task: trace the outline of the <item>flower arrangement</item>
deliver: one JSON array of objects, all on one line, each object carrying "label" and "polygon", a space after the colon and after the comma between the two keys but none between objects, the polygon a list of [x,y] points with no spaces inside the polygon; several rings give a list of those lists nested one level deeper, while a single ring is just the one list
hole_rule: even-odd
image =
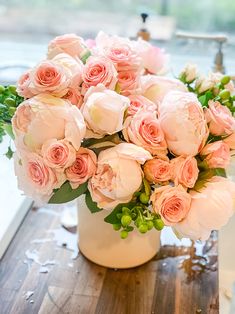
[{"label": "flower arrangement", "polygon": [[[235,184],[226,178],[225,168],[229,165],[231,153],[235,148],[234,87],[230,77],[212,73],[206,77],[198,76],[195,66],[187,65],[177,79],[161,76],[166,70],[168,56],[160,49],[142,40],[132,41],[128,39],[110,35],[100,32],[94,40],[85,40],[73,34],[57,37],[49,43],[47,59],[41,62],[20,77],[17,86],[0,87],[0,137],[6,132],[13,137],[16,149],[14,155],[15,167],[19,188],[32,198],[51,203],[62,203],[70,201],[84,194],[87,206],[93,213],[103,210],[107,210],[106,222],[112,224],[114,229],[120,231],[121,238],[126,238],[135,228],[144,234],[153,228],[160,230],[165,226],[171,226],[178,236],[204,240],[209,237],[211,230],[218,229],[225,224],[233,213],[233,201],[235,194]],[[9,147],[7,154],[10,158],[13,153]]]}]

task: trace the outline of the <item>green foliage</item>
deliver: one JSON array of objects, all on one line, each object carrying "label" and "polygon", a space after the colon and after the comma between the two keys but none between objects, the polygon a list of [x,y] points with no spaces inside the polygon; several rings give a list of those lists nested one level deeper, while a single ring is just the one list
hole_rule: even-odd
[{"label": "green foliage", "polygon": [[12,150],[10,146],[9,145],[7,153],[4,155],[9,159],[11,159],[13,155],[14,152]]},{"label": "green foliage", "polygon": [[70,181],[66,181],[60,188],[56,190],[50,199],[48,203],[53,204],[60,204],[64,203],[69,202],[75,199],[86,192],[87,190],[87,182],[86,182],[82,184],[77,188],[73,190],[69,182]]},{"label": "green foliage", "polygon": [[202,107],[208,107],[208,101],[214,98],[214,96],[212,92],[211,91],[207,91],[206,93],[198,97],[198,99],[202,105]]},{"label": "green foliage", "polygon": [[96,202],[93,201],[90,194],[89,190],[87,190],[85,198],[85,201],[87,206],[91,212],[91,213],[95,213],[100,211],[104,209],[98,207]]},{"label": "green foliage", "polygon": [[11,120],[14,114],[16,109],[19,105],[24,99],[18,95],[16,91],[16,87],[12,85],[6,86],[4,86],[0,85],[0,142],[2,141],[3,137],[6,133],[12,137],[13,139],[13,135],[11,127]]},{"label": "green foliage", "polygon": [[200,192],[201,189],[205,187],[207,182],[209,182],[212,177],[215,176],[219,176],[226,177],[226,173],[225,169],[220,168],[216,168],[212,169],[207,168],[206,170],[200,172],[197,180],[194,186],[193,190]]}]

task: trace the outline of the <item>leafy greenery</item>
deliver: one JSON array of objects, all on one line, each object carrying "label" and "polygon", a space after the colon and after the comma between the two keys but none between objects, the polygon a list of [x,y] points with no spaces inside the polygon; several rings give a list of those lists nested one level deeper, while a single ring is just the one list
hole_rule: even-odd
[{"label": "leafy greenery", "polygon": [[202,105],[202,107],[208,107],[208,101],[214,98],[214,96],[212,92],[213,91],[208,90],[210,91],[208,91],[204,94],[198,97],[199,100]]},{"label": "leafy greenery", "polygon": [[91,212],[91,213],[95,213],[100,211],[104,209],[98,207],[96,202],[93,201],[91,197],[91,195],[89,191],[90,190],[87,190],[85,198],[85,201],[87,206]]},{"label": "leafy greenery", "polygon": [[66,181],[59,189],[55,190],[54,194],[53,194],[48,203],[53,204],[60,204],[64,203],[69,202],[75,199],[86,192],[87,190],[87,182],[86,182],[82,184],[77,188],[73,190],[69,182],[70,181]]}]

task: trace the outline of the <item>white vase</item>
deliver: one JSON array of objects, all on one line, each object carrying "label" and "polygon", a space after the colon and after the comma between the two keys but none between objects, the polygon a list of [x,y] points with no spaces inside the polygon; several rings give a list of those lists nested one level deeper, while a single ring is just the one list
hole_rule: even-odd
[{"label": "white vase", "polygon": [[153,258],[160,248],[160,232],[154,229],[153,229],[145,234],[141,234],[135,230],[130,233],[127,239],[120,239],[120,232],[114,231],[111,224],[104,222],[104,218],[109,214],[109,211],[103,210],[97,213],[92,214],[86,205],[84,196],[78,197],[78,242],[80,251],[86,258],[95,263],[102,266],[118,269],[123,268],[130,268],[138,266],[145,263]]}]

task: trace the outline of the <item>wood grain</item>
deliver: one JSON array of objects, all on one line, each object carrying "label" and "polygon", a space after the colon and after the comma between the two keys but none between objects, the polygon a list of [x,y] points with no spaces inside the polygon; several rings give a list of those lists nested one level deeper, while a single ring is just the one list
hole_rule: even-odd
[{"label": "wood grain", "polygon": [[[59,215],[43,214],[36,210],[31,210],[16,235],[0,264],[0,314],[55,314],[59,313],[84,314],[195,314],[219,314],[218,293],[217,252],[217,239],[215,233],[211,240],[202,247],[202,256],[196,254],[197,244],[190,247],[167,245],[163,246],[155,258],[143,266],[128,270],[113,270],[98,266],[87,260],[80,253],[76,260],[71,260],[71,252],[64,248],[58,248],[54,242],[49,242],[34,244],[31,240],[47,238],[49,230],[59,227]],[[37,249],[40,260],[55,259],[56,264],[48,267],[49,273],[39,273],[40,265],[31,261],[26,261],[25,251]],[[34,291],[33,295],[27,301],[25,295],[27,291]]]}]

